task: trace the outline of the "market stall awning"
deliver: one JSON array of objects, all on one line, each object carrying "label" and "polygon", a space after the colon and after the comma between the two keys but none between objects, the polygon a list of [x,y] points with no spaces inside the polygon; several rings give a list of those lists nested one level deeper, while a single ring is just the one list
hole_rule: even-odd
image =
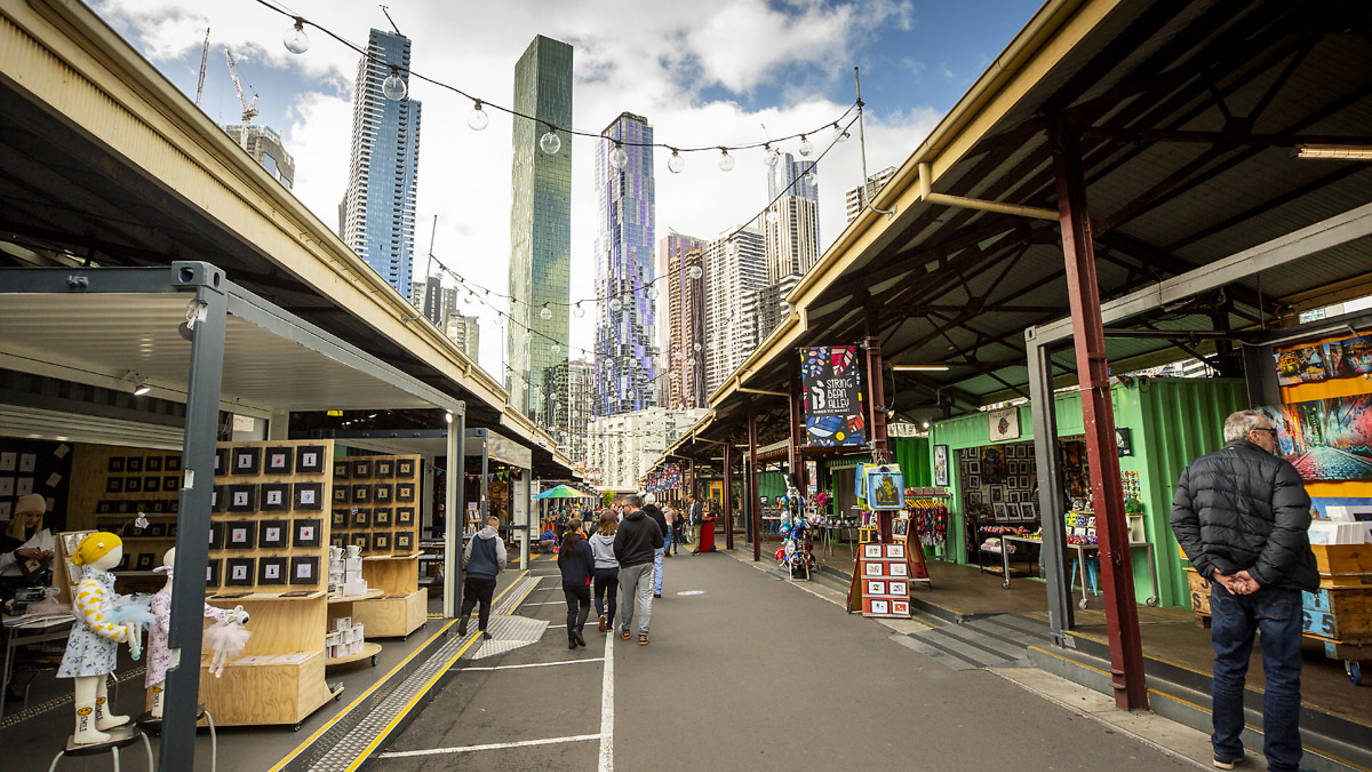
[{"label": "market stall awning", "polygon": [[566,485],[559,485],[542,492],[534,497],[536,499],[558,499],[581,498],[593,498],[592,494],[582,492],[570,487]]}]

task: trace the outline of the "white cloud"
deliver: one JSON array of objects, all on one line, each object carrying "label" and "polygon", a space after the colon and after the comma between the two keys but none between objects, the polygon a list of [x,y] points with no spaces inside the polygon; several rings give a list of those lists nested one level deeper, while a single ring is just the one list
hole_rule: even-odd
[{"label": "white cloud", "polygon": [[[704,0],[694,3],[547,3],[528,0],[461,6],[393,0],[390,9],[402,31],[414,38],[412,67],[500,104],[510,103],[514,63],[537,31],[575,45],[574,124],[597,131],[625,109],[649,117],[659,141],[685,145],[716,145],[760,141],[764,122],[773,135],[788,134],[830,122],[849,106],[813,96],[812,84],[850,77],[852,55],[884,25],[907,29],[911,22],[910,3],[880,0],[847,6],[801,0],[782,6],[762,0]],[[279,41],[290,20],[246,0],[228,3],[205,0],[101,0],[95,8],[120,28],[134,30],[134,43],[160,67],[197,57],[207,24],[215,45],[231,45],[238,58],[276,68],[284,82],[303,82],[288,104],[263,104],[263,121],[276,119],[297,162],[296,194],[332,229],[346,180],[351,123],[350,97],[358,56],[314,29],[311,49],[303,56],[288,55]],[[438,214],[436,253],[471,279],[502,293],[506,288],[509,245],[511,126],[508,117],[493,112],[489,128],[477,134],[465,126],[471,103],[425,83],[414,82],[411,95],[423,101],[416,243],[417,254],[426,252],[433,215]],[[682,175],[668,173],[665,152],[656,155],[658,239],[670,228],[708,238],[749,218],[766,203],[765,168],[761,151],[739,154],[737,169],[725,175],[716,168],[716,153],[691,154]],[[573,146],[572,299],[592,296],[597,213],[592,140],[577,139]],[[937,116],[926,110],[867,120],[868,170],[902,162],[933,126]],[[831,242],[844,228],[842,191],[859,183],[858,142],[845,142],[824,160],[820,173],[822,243]],[[363,43],[369,26],[387,27],[375,6],[294,0],[294,10]],[[743,97],[777,86],[789,99],[782,105],[749,110],[734,101],[704,100],[702,93],[717,85]],[[483,311],[481,365],[498,374],[503,344],[494,313]],[[593,312],[573,321],[572,346],[591,347]],[[812,138],[821,150],[833,132],[825,129]]]}]

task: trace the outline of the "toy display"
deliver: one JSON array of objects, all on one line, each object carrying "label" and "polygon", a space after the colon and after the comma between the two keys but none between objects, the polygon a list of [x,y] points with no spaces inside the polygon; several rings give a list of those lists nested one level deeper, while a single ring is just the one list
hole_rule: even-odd
[{"label": "toy display", "polygon": [[[150,716],[155,719],[161,719],[163,708],[163,685],[171,660],[168,642],[175,547],[164,553],[163,564],[153,571],[166,574],[166,583],[150,600],[151,623],[149,629],[147,649],[148,653],[145,686],[151,693]],[[204,616],[220,622],[227,618],[227,612],[204,603]]]},{"label": "toy display", "polygon": [[237,658],[243,651],[252,633],[244,628],[250,617],[241,605],[236,605],[232,610],[225,612],[224,617],[204,631],[204,648],[212,652],[209,668],[209,672],[217,678],[222,676],[225,664],[228,660]]}]

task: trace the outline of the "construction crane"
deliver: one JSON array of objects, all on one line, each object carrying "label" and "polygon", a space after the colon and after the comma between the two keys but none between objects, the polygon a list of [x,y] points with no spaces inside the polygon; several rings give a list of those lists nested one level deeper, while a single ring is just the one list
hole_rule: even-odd
[{"label": "construction crane", "polygon": [[208,26],[205,37],[202,52],[202,57],[199,72],[195,103],[198,107],[200,103],[205,83],[207,71],[207,62],[209,50],[210,30]]},{"label": "construction crane", "polygon": [[256,106],[258,99],[258,94],[254,93],[251,102],[246,99],[237,73],[235,61],[230,51],[226,46],[225,51],[228,67],[237,96],[243,109],[240,127],[240,144],[246,151],[248,147],[248,127],[251,119],[259,114]]}]

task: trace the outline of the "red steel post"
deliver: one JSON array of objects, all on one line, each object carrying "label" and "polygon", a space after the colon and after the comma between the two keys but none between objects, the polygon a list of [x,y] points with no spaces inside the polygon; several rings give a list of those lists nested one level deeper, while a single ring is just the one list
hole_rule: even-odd
[{"label": "red steel post", "polygon": [[747,500],[753,549],[753,561],[761,561],[760,508],[758,498],[757,424],[755,411],[750,406],[747,420],[749,453],[747,481]]},{"label": "red steel post", "polygon": [[726,548],[730,550],[734,550],[733,501],[732,489],[733,475],[732,442],[727,436],[723,446],[723,458],[722,462],[723,472],[723,501]]}]

